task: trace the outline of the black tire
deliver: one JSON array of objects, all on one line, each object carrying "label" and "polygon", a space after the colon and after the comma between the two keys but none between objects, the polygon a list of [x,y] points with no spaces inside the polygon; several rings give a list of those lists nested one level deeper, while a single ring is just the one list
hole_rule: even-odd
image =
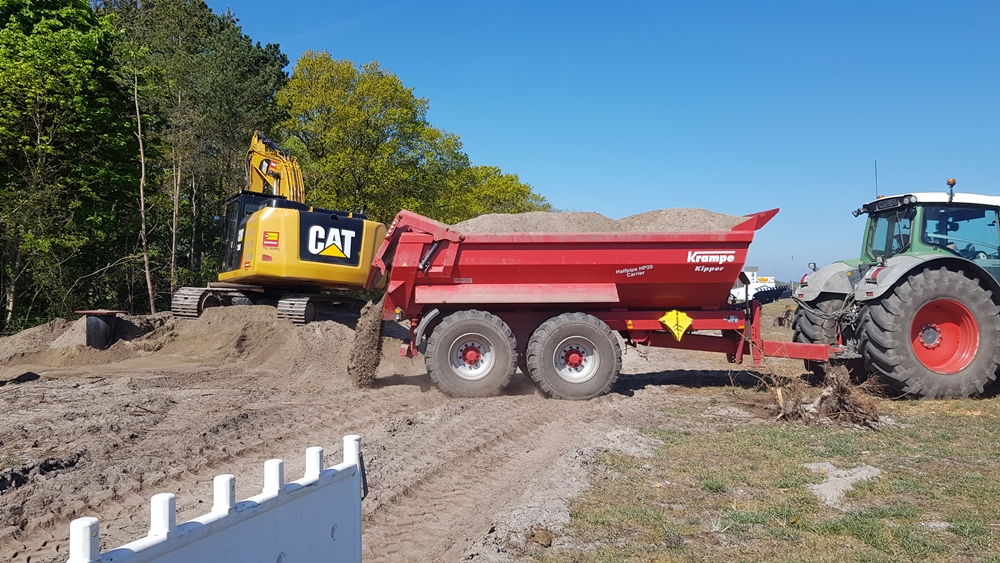
[{"label": "black tire", "polygon": [[[606,394],[617,380],[621,367],[621,349],[617,339],[605,323],[593,316],[582,313],[565,313],[548,320],[536,329],[527,345],[527,364],[529,375],[548,396],[558,399],[585,400]],[[572,360],[568,361],[568,354],[572,354]]]},{"label": "black tire", "polygon": [[[795,315],[792,325],[793,331],[793,341],[803,343],[832,345],[837,343],[837,319],[832,316],[843,308],[844,298],[838,295],[825,293],[812,303],[813,309],[799,305],[796,309]],[[826,363],[804,360],[805,369],[819,376],[824,376],[826,372]],[[818,309],[820,314],[813,310]],[[830,317],[820,315],[830,315]]]},{"label": "black tire", "polygon": [[[425,365],[431,378],[441,391],[453,397],[485,397],[499,394],[510,382],[516,370],[516,341],[508,325],[500,318],[490,313],[476,310],[467,310],[454,313],[444,318],[431,334],[426,347]],[[469,363],[473,359],[462,359],[466,353],[479,360],[475,364]]]},{"label": "black tire", "polygon": [[521,373],[525,375],[530,377],[529,370],[527,364],[527,358],[526,354],[519,354],[517,362],[517,366]]},{"label": "black tire", "polygon": [[761,305],[765,305],[789,296],[791,292],[789,286],[777,286],[773,288],[758,290],[750,299],[759,301]]},{"label": "black tire", "polygon": [[[991,298],[991,293],[960,271],[950,271],[943,267],[937,270],[924,270],[912,274],[870,307],[865,329],[865,354],[868,364],[900,392],[926,398],[962,398],[981,393],[995,378],[1000,359],[1000,309]],[[965,327],[966,332],[953,339],[949,326]],[[940,324],[927,321],[941,318]]]}]

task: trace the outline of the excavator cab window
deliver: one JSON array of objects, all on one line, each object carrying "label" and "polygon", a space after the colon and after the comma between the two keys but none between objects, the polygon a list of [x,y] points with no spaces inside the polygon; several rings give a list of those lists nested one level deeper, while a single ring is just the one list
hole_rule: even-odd
[{"label": "excavator cab window", "polygon": [[248,219],[257,211],[276,201],[284,202],[284,198],[263,195],[246,191],[230,198],[225,205],[225,226],[222,234],[223,258],[222,271],[226,272],[241,269],[243,249],[243,236]]}]

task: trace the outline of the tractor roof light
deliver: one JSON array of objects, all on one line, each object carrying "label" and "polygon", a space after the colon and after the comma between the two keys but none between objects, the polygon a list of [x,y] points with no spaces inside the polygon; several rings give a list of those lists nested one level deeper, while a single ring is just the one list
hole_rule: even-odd
[{"label": "tractor roof light", "polygon": [[810,273],[805,273],[801,278],[799,284],[800,286],[804,287],[808,285],[807,280],[808,276],[809,277]]}]

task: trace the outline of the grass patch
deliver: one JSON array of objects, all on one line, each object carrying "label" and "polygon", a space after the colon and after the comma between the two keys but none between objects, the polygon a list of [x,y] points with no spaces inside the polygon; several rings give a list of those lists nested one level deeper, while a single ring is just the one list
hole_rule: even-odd
[{"label": "grass patch", "polygon": [[0,469],[5,469],[12,468],[20,466],[20,460],[18,456],[11,452],[0,452]]},{"label": "grass patch", "polygon": [[[1000,460],[1000,400],[994,399],[949,401],[880,401],[878,407],[897,423],[879,433],[840,426],[810,426],[769,422],[736,428],[726,423],[705,423],[703,402],[691,413],[671,411],[672,427],[647,430],[662,442],[654,458],[639,460],[615,454],[598,458],[591,489],[572,506],[568,543],[579,548],[555,548],[526,555],[539,561],[815,561],[819,562],[976,561],[998,563],[1000,512],[1000,472],[994,470]],[[825,461],[847,470],[865,463],[882,469],[881,477],[855,485],[839,510],[820,503],[807,486],[825,481],[825,476],[805,469],[802,464]],[[755,390],[735,390],[736,401]]]}]

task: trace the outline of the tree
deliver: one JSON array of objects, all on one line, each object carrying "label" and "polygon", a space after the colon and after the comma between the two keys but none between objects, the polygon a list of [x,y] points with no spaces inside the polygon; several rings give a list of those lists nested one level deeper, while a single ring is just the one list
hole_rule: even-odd
[{"label": "tree", "polygon": [[202,117],[195,107],[195,86],[204,49],[217,18],[202,0],[147,0],[140,5],[149,36],[149,46],[154,62],[163,73],[161,106],[165,119],[162,134],[168,146],[164,152],[170,155],[170,186],[168,191],[171,203],[170,288],[171,294],[178,285],[177,253],[181,228],[181,204],[186,168],[194,162],[199,149],[198,131]]},{"label": "tree", "polygon": [[531,186],[520,181],[516,174],[504,174],[499,167],[483,166],[473,166],[464,170],[451,181],[449,191],[440,198],[434,213],[437,218],[447,223],[455,223],[487,213],[521,213],[533,211],[551,211],[551,204],[542,196],[534,192]]},{"label": "tree", "polygon": [[376,61],[357,67],[349,60],[335,60],[326,52],[307,51],[298,61],[289,83],[279,94],[278,101],[291,117],[282,124],[283,131],[299,140],[309,154],[310,198],[315,204],[337,209],[367,209],[372,217],[383,220],[390,219],[403,202],[428,199],[434,188],[420,173],[419,166],[428,142],[436,137],[426,120],[427,100],[415,97],[411,88],[405,88],[397,76],[383,70]]},{"label": "tree", "polygon": [[294,142],[289,148],[303,148],[302,164],[309,185],[308,196],[314,205],[335,209],[365,209],[375,220],[388,221],[401,209],[405,208],[445,220],[462,220],[486,212],[514,212],[549,209],[548,203],[515,176],[503,174],[497,167],[472,167],[458,136],[432,127],[426,119],[428,100],[414,96],[412,88],[405,87],[397,76],[381,68],[376,60],[357,67],[349,60],[334,60],[328,53],[308,51],[298,61],[288,85],[279,92],[278,101],[290,116],[280,127]]},{"label": "tree", "polygon": [[66,312],[91,297],[102,272],[121,260],[123,238],[134,218],[122,207],[137,173],[130,156],[134,151],[134,142],[122,117],[128,110],[127,96],[114,81],[111,42],[113,31],[108,21],[95,15],[86,0],[0,0],[0,157],[5,163],[0,172],[0,285],[3,289],[4,326]]},{"label": "tree", "polygon": [[243,33],[234,15],[228,11],[218,17],[207,37],[198,62],[198,70],[193,83],[193,99],[195,110],[200,117],[198,131],[200,176],[202,187],[198,188],[192,175],[189,199],[190,243],[187,248],[189,275],[201,269],[201,255],[214,250],[217,237],[212,219],[215,214],[221,214],[221,202],[246,186],[244,162],[248,144],[254,130],[268,131],[287,116],[277,105],[277,92],[289,81],[284,69],[288,64],[288,59],[276,44],[260,45]]}]

